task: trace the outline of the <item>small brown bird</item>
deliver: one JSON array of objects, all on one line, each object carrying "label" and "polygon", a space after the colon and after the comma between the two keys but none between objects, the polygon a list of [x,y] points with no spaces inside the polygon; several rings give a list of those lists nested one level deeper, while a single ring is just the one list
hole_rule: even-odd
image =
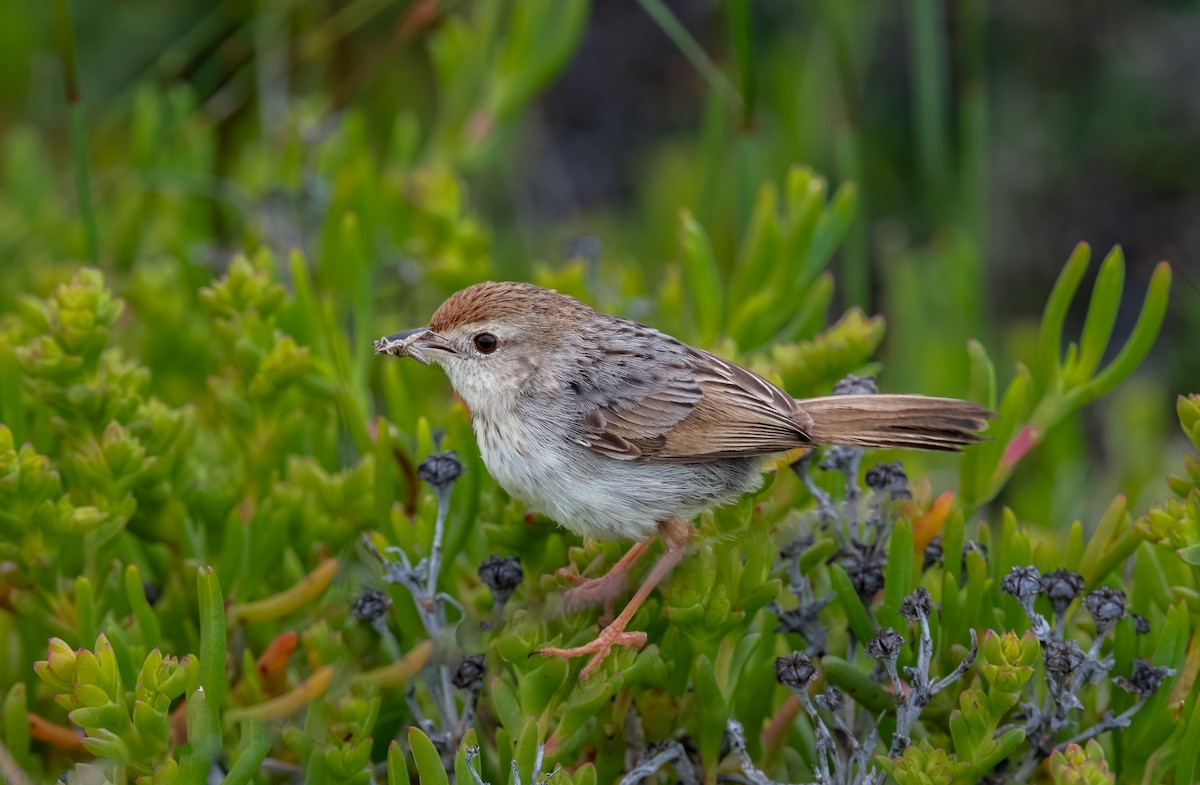
[{"label": "small brown bird", "polygon": [[915,395],[847,395],[798,400],[751,371],[639,323],[598,312],[575,299],[528,283],[486,282],[456,292],[437,309],[429,325],[375,341],[375,351],[439,364],[471,411],[474,431],[487,469],[508,493],[578,534],[603,539],[637,541],[605,577],[585,582],[568,592],[568,605],[611,600],[622,588],[626,573],[657,535],[666,549],[626,608],[588,645],[568,649],[546,648],[541,653],[568,657],[594,655],[581,675],[586,677],[616,645],[645,645],[646,633],[625,631],[638,607],[684,554],[694,516],[757,488],[766,459],[799,447],[830,445],[953,451],[977,441],[990,413],[972,402]]}]

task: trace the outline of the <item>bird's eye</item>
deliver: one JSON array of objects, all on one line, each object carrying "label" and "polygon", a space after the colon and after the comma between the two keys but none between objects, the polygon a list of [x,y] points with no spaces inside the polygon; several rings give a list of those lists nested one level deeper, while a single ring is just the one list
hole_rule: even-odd
[{"label": "bird's eye", "polygon": [[498,339],[493,335],[489,333],[480,333],[473,338],[473,342],[476,349],[483,354],[490,354],[494,352],[498,345]]}]

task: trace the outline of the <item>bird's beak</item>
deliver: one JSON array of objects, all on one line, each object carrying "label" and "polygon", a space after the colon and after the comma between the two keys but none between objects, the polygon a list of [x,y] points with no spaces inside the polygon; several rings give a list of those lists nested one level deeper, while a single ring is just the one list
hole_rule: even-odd
[{"label": "bird's beak", "polygon": [[439,352],[447,354],[457,354],[444,338],[425,326],[389,335],[374,342],[375,354],[386,354],[401,357],[407,356],[427,365],[431,362],[424,352]]}]

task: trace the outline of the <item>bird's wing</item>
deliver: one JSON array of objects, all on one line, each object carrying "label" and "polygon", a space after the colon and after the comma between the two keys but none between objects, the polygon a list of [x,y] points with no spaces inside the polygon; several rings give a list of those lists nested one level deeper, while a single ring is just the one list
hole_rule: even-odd
[{"label": "bird's wing", "polygon": [[617,355],[607,355],[591,367],[592,373],[581,376],[569,385],[584,407],[575,431],[578,442],[598,452],[618,459],[675,462],[707,461],[725,457],[747,457],[782,452],[811,443],[808,435],[812,422],[790,396],[758,375],[716,356],[674,342],[649,375],[637,373]]}]

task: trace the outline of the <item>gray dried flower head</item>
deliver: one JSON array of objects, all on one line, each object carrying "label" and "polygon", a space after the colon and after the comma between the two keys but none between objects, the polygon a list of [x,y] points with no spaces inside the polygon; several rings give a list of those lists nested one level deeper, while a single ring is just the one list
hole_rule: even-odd
[{"label": "gray dried flower head", "polygon": [[431,454],[418,466],[418,477],[427,482],[436,489],[449,488],[463,472],[463,465],[461,461],[453,450]]},{"label": "gray dried flower head", "polygon": [[897,631],[891,628],[885,628],[878,631],[874,638],[866,644],[866,655],[871,658],[879,660],[895,660],[899,654],[905,639]]},{"label": "gray dried flower head", "polygon": [[919,587],[903,599],[898,612],[910,623],[917,624],[923,619],[928,619],[932,612],[932,602],[929,592],[923,587]]},{"label": "gray dried flower head", "polygon": [[849,546],[843,549],[839,555],[839,563],[845,570],[859,596],[867,605],[884,586],[884,568],[883,555],[852,539]]},{"label": "gray dried flower head", "polygon": [[1044,658],[1047,671],[1061,679],[1071,674],[1085,662],[1086,656],[1082,649],[1073,641],[1060,642],[1056,641],[1051,641],[1044,646]]},{"label": "gray dried flower head", "polygon": [[821,694],[816,699],[817,703],[832,713],[840,711],[845,706],[845,695],[832,685],[827,685]]},{"label": "gray dried flower head", "polygon": [[479,567],[478,574],[482,582],[490,588],[497,606],[503,605],[523,580],[523,569],[519,558],[515,556],[500,557],[492,554]]},{"label": "gray dried flower head", "polygon": [[486,655],[479,654],[466,656],[459,664],[451,679],[452,684],[459,689],[474,691],[482,686],[483,678],[486,673]]},{"label": "gray dried flower head", "polygon": [[792,609],[784,610],[776,606],[776,613],[780,621],[775,631],[781,633],[795,633],[807,636],[814,625],[819,624],[819,613],[825,603],[812,603],[807,605],[803,605]]},{"label": "gray dried flower head", "polygon": [[1012,596],[1020,602],[1031,602],[1041,592],[1041,576],[1036,567],[1030,566],[1014,567],[1001,581],[1000,587],[1003,592]]},{"label": "gray dried flower head", "polygon": [[877,463],[866,471],[864,481],[867,487],[879,493],[885,493],[896,499],[912,499],[907,476],[900,461]]},{"label": "gray dried flower head", "polygon": [[944,551],[940,535],[934,537],[928,544],[924,550],[923,559],[923,570],[927,570],[933,566],[943,564]]},{"label": "gray dried flower head", "polygon": [[1148,697],[1156,693],[1163,681],[1174,674],[1174,670],[1170,668],[1153,666],[1146,660],[1142,658],[1136,658],[1133,662],[1133,669],[1130,678],[1118,677],[1112,681],[1129,693],[1144,697]]},{"label": "gray dried flower head", "polygon": [[384,593],[374,589],[368,589],[355,599],[350,610],[352,616],[360,621],[369,622],[374,622],[385,614],[391,606],[391,599]]},{"label": "gray dried flower head", "polygon": [[162,595],[162,587],[157,583],[150,581],[143,581],[143,592],[149,605],[154,606],[158,603]]},{"label": "gray dried flower head", "polygon": [[1097,635],[1102,635],[1126,614],[1126,598],[1123,590],[1102,586],[1084,596],[1083,605],[1095,622]]},{"label": "gray dried flower head", "polygon": [[803,652],[795,652],[775,659],[775,672],[777,682],[790,688],[797,689],[802,689],[815,677],[817,670],[809,657]]},{"label": "gray dried flower head", "polygon": [[878,394],[878,389],[877,384],[873,378],[868,376],[858,376],[849,374],[835,384],[833,388],[833,395]]},{"label": "gray dried flower head", "polygon": [[1143,635],[1148,634],[1150,630],[1149,620],[1141,615],[1131,613],[1130,615],[1133,621],[1136,633]]},{"label": "gray dried flower head", "polygon": [[1084,588],[1084,579],[1079,573],[1064,569],[1059,569],[1046,573],[1041,578],[1041,590],[1049,600],[1055,613],[1061,615]]}]

